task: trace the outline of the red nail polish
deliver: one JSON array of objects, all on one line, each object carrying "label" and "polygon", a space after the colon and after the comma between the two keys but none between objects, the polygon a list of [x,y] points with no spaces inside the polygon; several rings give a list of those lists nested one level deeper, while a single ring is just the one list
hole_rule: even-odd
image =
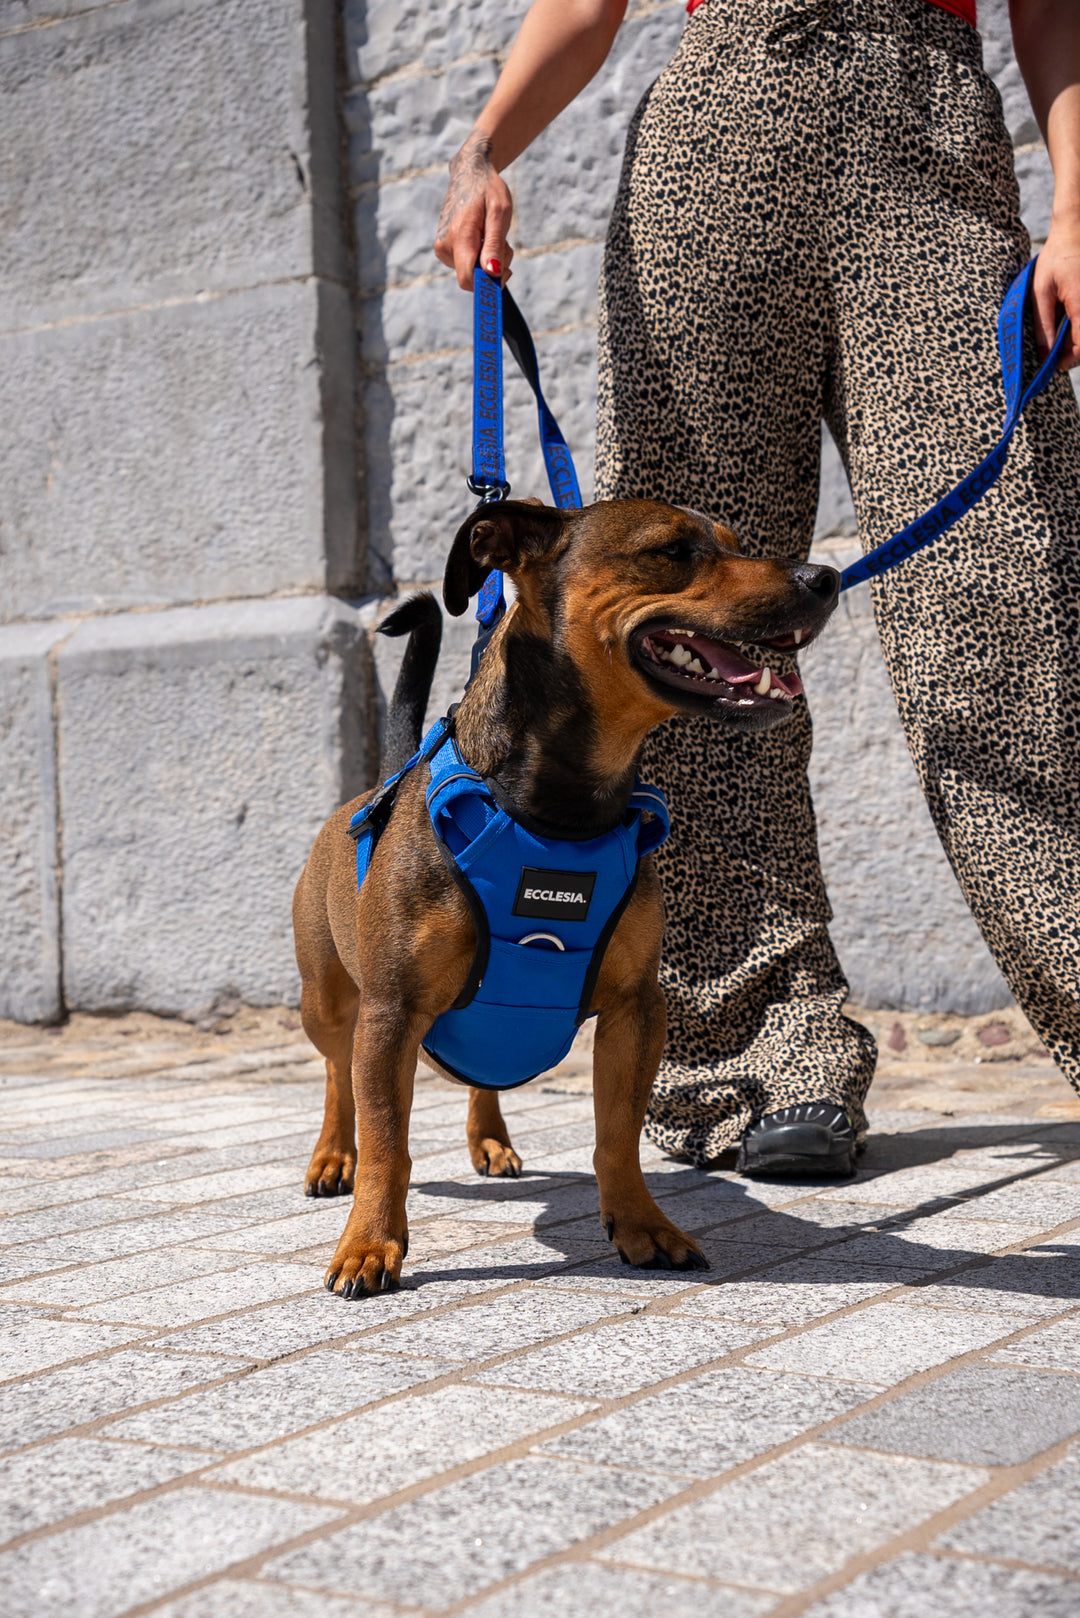
[{"label": "red nail polish", "polygon": [[488,261],[487,268],[489,273],[494,276],[501,276],[502,271],[500,261],[493,258]]}]

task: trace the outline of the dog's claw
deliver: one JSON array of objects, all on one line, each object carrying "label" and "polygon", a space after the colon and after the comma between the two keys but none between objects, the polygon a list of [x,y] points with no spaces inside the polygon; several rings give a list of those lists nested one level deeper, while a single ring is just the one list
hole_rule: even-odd
[{"label": "dog's claw", "polygon": [[327,1290],[333,1293],[336,1282],[338,1278],[338,1272],[329,1272],[326,1277],[324,1284]]},{"label": "dog's claw", "polygon": [[707,1271],[711,1269],[711,1265],[704,1255],[694,1250],[690,1250],[684,1259],[675,1267],[681,1270]]},{"label": "dog's claw", "polygon": [[602,1224],[607,1236],[609,1242],[613,1241],[614,1222],[614,1217],[610,1216],[603,1220]]},{"label": "dog's claw", "polygon": [[646,1269],[655,1270],[671,1270],[676,1267],[671,1258],[663,1249],[656,1247],[649,1259],[639,1267]]},{"label": "dog's claw", "polygon": [[389,1293],[395,1292],[400,1289],[400,1283],[389,1273],[384,1271],[382,1275],[380,1289],[382,1292]]}]

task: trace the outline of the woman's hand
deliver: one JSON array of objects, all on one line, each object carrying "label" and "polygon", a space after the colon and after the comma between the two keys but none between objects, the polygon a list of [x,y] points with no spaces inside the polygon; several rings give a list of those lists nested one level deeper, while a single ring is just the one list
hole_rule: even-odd
[{"label": "woman's hand", "polygon": [[604,62],[625,13],[627,0],[533,0],[494,90],[472,132],[450,165],[450,183],[441,211],[434,248],[439,261],[455,269],[460,287],[471,289],[476,261],[505,282],[513,252],[506,240],[513,209],[512,197],[500,174],[577,95]]},{"label": "woman's hand", "polygon": [[1071,216],[1061,220],[1054,218],[1046,241],[1038,256],[1033,287],[1035,334],[1040,363],[1052,346],[1062,315],[1068,316],[1071,329],[1060,358],[1059,369],[1066,370],[1080,363],[1080,217]]},{"label": "woman's hand", "polygon": [[451,162],[449,185],[440,213],[434,249],[439,261],[455,269],[459,286],[469,291],[473,284],[473,270],[478,260],[486,271],[506,282],[513,253],[505,237],[514,210],[511,193],[491,162],[491,142],[481,129],[475,128]]}]

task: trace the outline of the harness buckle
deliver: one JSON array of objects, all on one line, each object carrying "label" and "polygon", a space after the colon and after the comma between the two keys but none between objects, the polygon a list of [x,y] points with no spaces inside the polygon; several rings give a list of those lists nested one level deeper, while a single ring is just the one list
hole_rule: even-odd
[{"label": "harness buckle", "polygon": [[466,480],[468,489],[478,497],[481,506],[492,503],[497,503],[507,500],[511,491],[511,485],[507,481],[488,482],[477,479],[474,475],[469,475]]}]

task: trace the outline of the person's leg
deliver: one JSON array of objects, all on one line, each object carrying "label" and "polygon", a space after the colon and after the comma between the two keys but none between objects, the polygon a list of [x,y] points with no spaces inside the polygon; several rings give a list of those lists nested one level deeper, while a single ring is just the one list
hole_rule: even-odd
[{"label": "person's leg", "polygon": [[[609,236],[601,298],[601,370],[597,497],[658,497],[702,509],[734,530],[748,553],[802,558],[808,550],[816,507],[822,386],[832,339],[830,299],[818,225],[819,97],[813,66],[778,59],[764,49],[770,0],[727,0],[698,8],[677,57],[647,96],[631,129],[624,174]],[[806,771],[811,739],[810,714],[801,700],[791,721],[764,735],[740,736],[704,719],[679,717],[653,733],[642,768],[670,796],[673,836],[659,857],[667,916],[662,977],[668,1006],[669,1038],[645,1126],[652,1141],[701,1163],[738,1144],[751,1121],[795,1103],[826,1102],[847,1113],[845,1161],[854,1132],[865,1133],[864,1099],[874,1068],[872,1036],[840,1013],[848,990],[827,934],[830,915],[820,871]]]},{"label": "person's leg", "polygon": [[[872,587],[883,648],[912,755],[942,842],[977,922],[1017,999],[1067,1076],[1080,1088],[1080,727],[1073,714],[1075,674],[1080,662],[1080,421],[1069,381],[1060,376],[1019,427],[1001,481],[960,524]],[[853,0],[859,11],[893,15],[895,34],[853,30],[837,47],[837,92],[833,109],[830,215],[838,223],[829,249],[837,290],[839,354],[833,426],[846,451],[863,543],[868,549],[914,518],[977,464],[997,440],[1004,410],[995,320],[1004,290],[1029,255],[997,92],[981,70],[977,37],[965,24],[915,0]]]}]

